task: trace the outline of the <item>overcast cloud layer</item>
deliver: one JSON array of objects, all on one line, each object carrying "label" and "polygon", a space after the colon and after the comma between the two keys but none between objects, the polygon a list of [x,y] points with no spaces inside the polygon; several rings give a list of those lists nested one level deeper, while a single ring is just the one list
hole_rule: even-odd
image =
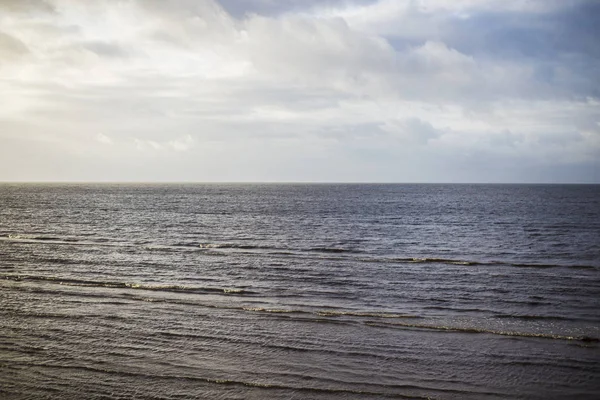
[{"label": "overcast cloud layer", "polygon": [[97,0],[0,0],[0,181],[361,181],[384,182],[600,182],[600,1],[593,0],[383,0],[376,1],[292,0]]}]

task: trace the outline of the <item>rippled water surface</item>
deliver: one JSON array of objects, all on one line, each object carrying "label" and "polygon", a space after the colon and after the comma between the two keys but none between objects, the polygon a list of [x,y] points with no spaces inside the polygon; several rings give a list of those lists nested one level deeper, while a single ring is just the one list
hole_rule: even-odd
[{"label": "rippled water surface", "polygon": [[558,185],[39,185],[1,184],[0,189],[0,398],[321,399],[437,398],[442,399],[496,399],[599,398],[600,379],[600,186]]}]

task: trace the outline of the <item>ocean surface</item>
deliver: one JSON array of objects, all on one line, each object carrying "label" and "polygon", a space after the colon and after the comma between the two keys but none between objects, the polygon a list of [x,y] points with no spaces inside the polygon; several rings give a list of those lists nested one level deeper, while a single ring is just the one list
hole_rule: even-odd
[{"label": "ocean surface", "polygon": [[401,398],[464,399],[600,399],[600,185],[541,185],[193,184],[187,185],[112,184],[0,184],[0,399],[189,399],[366,399]]}]

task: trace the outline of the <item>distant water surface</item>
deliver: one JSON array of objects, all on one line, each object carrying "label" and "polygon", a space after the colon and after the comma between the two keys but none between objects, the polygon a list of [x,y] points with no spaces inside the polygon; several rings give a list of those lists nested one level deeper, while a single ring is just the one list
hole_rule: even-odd
[{"label": "distant water surface", "polygon": [[91,185],[0,184],[0,398],[321,399],[437,398],[442,399],[596,399],[600,388],[600,185],[253,185]]}]

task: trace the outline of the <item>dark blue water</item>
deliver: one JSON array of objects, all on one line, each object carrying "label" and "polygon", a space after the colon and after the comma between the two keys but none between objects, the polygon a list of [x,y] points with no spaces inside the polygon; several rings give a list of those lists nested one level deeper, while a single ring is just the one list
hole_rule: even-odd
[{"label": "dark blue water", "polygon": [[363,399],[392,398],[491,399],[597,398],[600,388],[600,185],[65,185],[4,184],[0,186],[0,398],[60,398]]}]

